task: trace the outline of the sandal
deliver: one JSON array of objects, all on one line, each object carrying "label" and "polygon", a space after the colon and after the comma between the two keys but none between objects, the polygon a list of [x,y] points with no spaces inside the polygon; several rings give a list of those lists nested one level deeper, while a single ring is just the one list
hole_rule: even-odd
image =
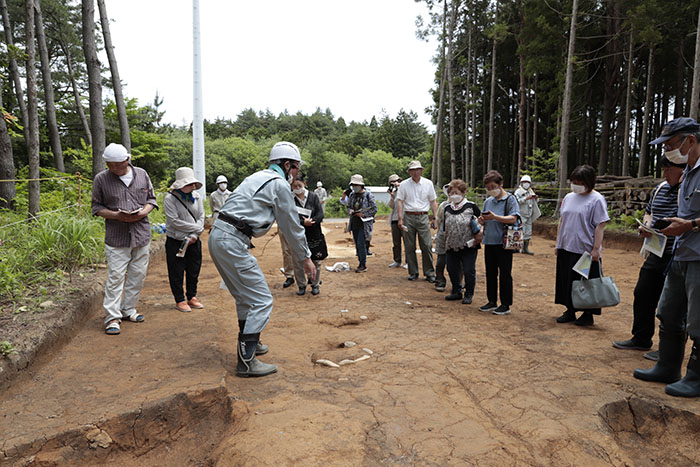
[{"label": "sandal", "polygon": [[137,312],[134,312],[133,314],[125,318],[126,319],[132,322],[137,322],[135,323],[143,322],[145,318],[144,317],[143,315]]},{"label": "sandal", "polygon": [[119,322],[115,320],[115,321],[110,322],[106,327],[105,332],[107,335],[116,335],[120,334],[120,326]]}]

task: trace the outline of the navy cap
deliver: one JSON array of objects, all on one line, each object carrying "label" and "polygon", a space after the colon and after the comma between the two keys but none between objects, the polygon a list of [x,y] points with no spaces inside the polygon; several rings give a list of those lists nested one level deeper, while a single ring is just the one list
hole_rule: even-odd
[{"label": "navy cap", "polygon": [[672,120],[663,127],[661,135],[657,138],[649,143],[651,145],[660,144],[665,142],[680,133],[692,133],[700,131],[700,124],[697,123],[695,119],[687,117],[681,117]]}]

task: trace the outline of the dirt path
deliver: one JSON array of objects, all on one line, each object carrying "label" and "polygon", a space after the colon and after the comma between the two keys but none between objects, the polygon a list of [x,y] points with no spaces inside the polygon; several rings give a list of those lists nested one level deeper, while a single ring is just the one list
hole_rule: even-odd
[{"label": "dirt path", "polygon": [[[641,260],[637,253],[608,249],[604,254],[606,272],[613,275],[622,295],[622,305],[605,311],[592,329],[554,323],[562,310],[553,304],[554,270],[553,241],[537,238],[532,243],[537,256],[514,256],[515,305],[510,317],[481,313],[476,308],[486,301],[482,254],[478,255],[476,301],[470,306],[448,302],[425,281],[407,282],[407,271],[386,268],[391,261],[389,226],[378,222],[367,274],[323,272],[320,296],[295,296],[296,287],[282,289],[280,241],[269,236],[257,240],[254,251],[275,295],[275,310],[262,338],[272,349],[262,360],[279,364],[279,374],[259,379],[240,379],[227,372],[235,367],[236,319],[232,297],[218,288],[219,278],[206,252],[199,294],[207,309],[187,314],[174,311],[163,258],[153,260],[139,309],[147,318],[144,324],[124,323],[120,337],[104,336],[101,310],[97,310],[72,341],[25,373],[0,399],[0,465],[93,464],[116,462],[122,465],[558,465],[691,465],[700,463],[697,441],[700,431],[700,400],[683,400],[664,395],[663,384],[643,384],[631,377],[633,368],[651,366],[638,352],[613,350],[610,341],[629,336],[632,294]],[[355,264],[352,242],[337,224],[326,224],[330,254],[324,265],[343,260]],[[335,369],[313,363],[319,357],[338,362],[367,354],[361,348],[372,349],[369,359]],[[355,348],[340,347],[344,341],[356,341]]]}]

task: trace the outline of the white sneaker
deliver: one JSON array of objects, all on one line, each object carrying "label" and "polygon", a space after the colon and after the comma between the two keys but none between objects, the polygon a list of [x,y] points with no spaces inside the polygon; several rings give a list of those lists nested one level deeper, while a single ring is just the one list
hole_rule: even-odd
[{"label": "white sneaker", "polygon": [[402,268],[407,269],[408,269],[408,264],[403,264],[405,265],[401,266]]},{"label": "white sneaker", "polygon": [[391,263],[388,267],[392,268],[396,268],[401,266],[401,264],[397,262],[395,262],[395,261]]}]

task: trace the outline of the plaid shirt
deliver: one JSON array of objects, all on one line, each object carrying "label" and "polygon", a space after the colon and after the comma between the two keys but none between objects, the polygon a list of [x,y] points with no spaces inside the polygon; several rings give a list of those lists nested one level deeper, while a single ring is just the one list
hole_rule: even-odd
[{"label": "plaid shirt", "polygon": [[[108,170],[104,170],[96,175],[93,181],[92,206],[93,215],[104,209],[115,211],[121,210],[130,211],[142,208],[147,204],[152,204],[156,209],[158,206],[148,173],[143,169],[129,165],[134,175],[131,184],[127,187],[118,176]],[[105,221],[105,244],[114,247],[129,247],[133,248],[143,246],[149,243],[151,236],[149,220],[147,216],[139,221],[130,223],[107,219]]]}]

